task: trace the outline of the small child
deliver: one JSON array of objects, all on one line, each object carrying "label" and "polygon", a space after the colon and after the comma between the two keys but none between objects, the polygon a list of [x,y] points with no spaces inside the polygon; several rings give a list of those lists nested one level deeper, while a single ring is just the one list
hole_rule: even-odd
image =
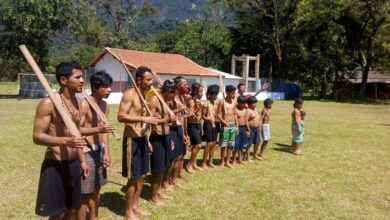
[{"label": "small child", "polygon": [[[257,111],[257,101],[256,97],[252,96],[247,99],[248,107],[247,112],[248,110],[248,125],[250,128],[250,133],[248,141],[248,145],[246,153],[246,157],[248,161],[248,162],[252,162],[251,158],[250,157],[250,148],[253,144],[256,151],[259,147],[261,139],[260,130],[262,124],[260,116]],[[257,159],[256,152],[254,152],[254,158]]]},{"label": "small child", "polygon": [[270,111],[268,111],[272,108],[273,100],[272,100],[268,98],[264,100],[264,107],[261,113],[261,123],[262,121],[261,131],[263,139],[263,143],[262,141],[260,152],[258,156],[256,155],[257,151],[257,149],[255,145],[254,154],[254,158],[260,160],[264,160],[264,152],[269,141],[271,137],[270,124],[269,125],[270,117]]},{"label": "small child", "polygon": [[303,132],[304,126],[301,111],[303,104],[303,100],[299,98],[297,98],[294,103],[293,108],[294,106],[294,109],[292,113],[292,123],[291,127],[292,131],[292,137],[293,135],[292,142],[293,154],[298,155],[302,155],[300,147],[303,142]]},{"label": "small child", "polygon": [[250,133],[250,129],[248,125],[248,118],[247,109],[245,108],[246,102],[245,98],[243,96],[239,96],[237,99],[236,112],[237,118],[237,122],[239,129],[237,136],[236,134],[235,144],[233,150],[233,165],[237,164],[236,163],[236,157],[238,153],[238,162],[239,164],[243,164],[242,158],[243,150],[246,149],[249,135]]}]

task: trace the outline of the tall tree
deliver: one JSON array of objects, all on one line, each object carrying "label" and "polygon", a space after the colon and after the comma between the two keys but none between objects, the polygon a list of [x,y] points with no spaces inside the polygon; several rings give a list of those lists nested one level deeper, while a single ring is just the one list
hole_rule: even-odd
[{"label": "tall tree", "polygon": [[16,79],[16,74],[20,69],[20,65],[23,60],[18,48],[19,44],[26,44],[35,56],[38,63],[44,70],[48,61],[48,54],[50,46],[50,38],[55,32],[63,29],[71,19],[73,15],[73,6],[71,2],[65,0],[49,1],[27,0],[14,1],[8,0],[2,0],[0,4],[0,78],[6,76],[12,79]]}]

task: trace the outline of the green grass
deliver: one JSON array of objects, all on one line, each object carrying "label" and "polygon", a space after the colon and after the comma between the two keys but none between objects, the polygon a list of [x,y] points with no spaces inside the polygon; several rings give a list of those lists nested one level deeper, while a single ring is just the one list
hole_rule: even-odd
[{"label": "green grass", "polygon": [[[267,159],[232,169],[217,168],[206,172],[191,175],[190,181],[183,183],[187,188],[173,192],[174,200],[167,203],[167,207],[163,209],[154,208],[146,201],[150,194],[150,183],[145,184],[141,206],[152,212],[153,216],[145,219],[327,219],[390,219],[390,105],[382,105],[342,104],[333,102],[305,101],[303,109],[308,113],[305,120],[306,130],[305,141],[303,145],[303,156],[294,156],[286,151],[291,139],[290,129],[292,105],[292,101],[276,101],[271,112],[271,121],[272,139],[266,152]],[[0,195],[0,219],[41,219],[34,214],[35,202],[39,172],[45,148],[33,144],[31,139],[33,118],[38,100],[23,99],[19,100],[10,99],[0,100]],[[119,188],[127,181],[120,176],[121,162],[121,142],[111,139],[111,154],[113,163],[109,171],[109,183],[102,190],[100,215],[102,219],[121,219],[124,212],[125,199]],[[111,110],[110,120],[114,123],[118,106],[114,105]],[[123,126],[116,123],[117,130],[123,131]]]}]

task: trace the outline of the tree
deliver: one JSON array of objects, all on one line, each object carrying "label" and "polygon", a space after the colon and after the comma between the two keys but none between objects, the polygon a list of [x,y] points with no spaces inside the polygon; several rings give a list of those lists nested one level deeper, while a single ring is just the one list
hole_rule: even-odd
[{"label": "tree", "polygon": [[0,51],[0,78],[5,77],[12,79],[16,79],[16,74],[20,69],[23,62],[23,58],[20,53],[18,46],[25,43],[36,59],[37,63],[45,70],[48,60],[48,56],[50,45],[50,38],[56,31],[60,31],[67,25],[68,21],[72,18],[73,6],[70,1],[63,0],[51,1],[24,0],[16,1],[4,0],[0,2]]}]

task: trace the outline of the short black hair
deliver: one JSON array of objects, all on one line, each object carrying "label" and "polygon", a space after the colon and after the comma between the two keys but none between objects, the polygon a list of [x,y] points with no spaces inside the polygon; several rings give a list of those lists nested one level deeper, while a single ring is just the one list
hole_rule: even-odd
[{"label": "short black hair", "polygon": [[237,102],[240,103],[244,104],[247,103],[247,98],[246,100],[244,96],[240,96],[237,98]]},{"label": "short black hair", "polygon": [[171,92],[175,91],[177,87],[175,83],[174,82],[169,80],[165,80],[161,89],[161,93]]},{"label": "short black hair", "polygon": [[242,86],[244,86],[244,84],[243,83],[239,83],[237,86],[237,90],[238,89]]},{"label": "short black hair", "polygon": [[60,83],[60,77],[64,76],[65,77],[68,79],[72,74],[72,70],[75,69],[81,70],[82,69],[81,64],[76,61],[66,61],[58,64],[56,68],[56,78],[58,83]]},{"label": "short black hair", "polygon": [[249,96],[251,97],[247,98],[247,103],[250,104],[257,103],[258,101],[256,97],[254,96]]},{"label": "short black hair", "polygon": [[139,77],[143,78],[146,72],[148,72],[152,73],[152,71],[149,67],[143,66],[141,66],[136,69],[136,73],[135,75],[136,81]]},{"label": "short black hair", "polygon": [[226,94],[227,93],[234,92],[236,91],[236,87],[235,87],[232,85],[227,85],[225,89]]},{"label": "short black hair", "polygon": [[184,77],[180,76],[176,77],[173,79],[173,80],[176,85],[180,84],[182,81],[186,80]]},{"label": "short black hair", "polygon": [[99,71],[90,76],[90,82],[92,90],[94,89],[92,88],[97,88],[111,86],[113,82],[113,80],[111,76],[107,73],[104,71]]},{"label": "short black hair", "polygon": [[207,89],[207,93],[205,93],[209,96],[210,95],[218,95],[219,93],[219,86],[215,84],[214,85],[210,85]]},{"label": "short black hair", "polygon": [[199,83],[196,82],[192,84],[191,89],[191,95],[193,98],[198,95],[198,93],[200,89],[200,88],[203,86]]},{"label": "short black hair", "polygon": [[273,100],[269,98],[265,99],[263,103],[265,107],[274,102],[273,101]]},{"label": "short black hair", "polygon": [[300,98],[296,98],[293,105],[295,107],[300,104],[303,104],[303,100]]}]

